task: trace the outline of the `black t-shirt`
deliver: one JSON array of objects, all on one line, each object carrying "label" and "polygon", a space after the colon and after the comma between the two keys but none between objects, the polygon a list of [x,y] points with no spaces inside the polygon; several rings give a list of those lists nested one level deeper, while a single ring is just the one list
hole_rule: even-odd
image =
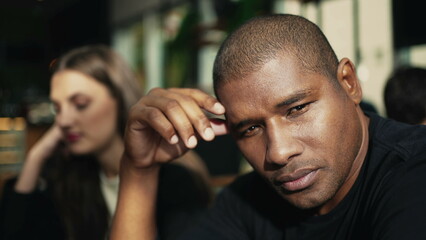
[{"label": "black t-shirt", "polygon": [[385,119],[374,114],[370,114],[369,137],[369,147],[366,159],[362,167],[360,174],[352,188],[342,201],[330,213],[319,216],[312,216],[307,212],[294,208],[276,194],[257,173],[252,172],[239,178],[219,195],[214,206],[197,226],[191,229],[182,239],[242,239],[300,240],[307,239],[345,240],[350,239],[385,239],[394,240],[408,239],[412,240],[421,239],[426,239],[426,126],[412,126]]},{"label": "black t-shirt", "polygon": [[[51,192],[49,187],[43,191],[37,190],[29,194],[21,194],[14,191],[14,187],[16,179],[12,179],[6,183],[2,198],[0,202],[0,240],[34,239],[41,239],[45,240],[52,239],[66,239],[63,225],[51,196]],[[157,201],[157,224],[159,228],[159,239],[174,239],[178,236],[197,219],[199,215],[207,208],[208,202],[208,191],[199,184],[193,174],[185,168],[176,164],[165,164],[161,170],[159,180],[159,187]],[[103,240],[101,236],[98,238]]]}]

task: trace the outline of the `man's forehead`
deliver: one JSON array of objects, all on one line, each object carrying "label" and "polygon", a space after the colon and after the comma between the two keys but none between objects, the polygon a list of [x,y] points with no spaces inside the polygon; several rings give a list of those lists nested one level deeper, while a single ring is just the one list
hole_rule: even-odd
[{"label": "man's forehead", "polygon": [[280,57],[269,60],[259,70],[245,76],[228,78],[221,82],[217,87],[216,92],[220,101],[228,111],[235,107],[238,108],[242,106],[252,108],[252,102],[256,100],[256,107],[262,106],[274,106],[287,99],[292,98],[300,93],[309,91],[312,92],[330,83],[330,80],[324,75],[310,71],[303,71],[298,61],[291,57]]},{"label": "man's forehead", "polygon": [[257,111],[261,108],[267,108],[270,110],[276,109],[280,107],[289,105],[320,92],[323,88],[328,86],[329,81],[324,76],[316,74],[282,73],[277,72],[272,75],[262,74],[264,75],[243,79],[229,81],[223,84],[217,89],[217,93],[219,100],[224,106],[228,113],[232,115],[238,115],[242,112],[241,108]]}]

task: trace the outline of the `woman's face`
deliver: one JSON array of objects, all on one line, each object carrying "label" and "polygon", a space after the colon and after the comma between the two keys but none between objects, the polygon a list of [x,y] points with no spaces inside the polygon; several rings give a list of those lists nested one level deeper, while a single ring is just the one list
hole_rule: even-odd
[{"label": "woman's face", "polygon": [[51,81],[51,90],[50,97],[54,105],[56,112],[56,124],[61,128],[63,135],[63,139],[73,154],[96,154],[108,149],[115,138],[120,137],[117,127],[117,102],[111,95],[107,87],[93,78],[74,70],[63,70],[54,74]]}]

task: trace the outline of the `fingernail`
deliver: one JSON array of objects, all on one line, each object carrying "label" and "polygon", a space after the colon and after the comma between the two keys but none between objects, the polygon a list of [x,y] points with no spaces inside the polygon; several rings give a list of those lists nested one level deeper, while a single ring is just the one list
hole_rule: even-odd
[{"label": "fingernail", "polygon": [[197,144],[197,140],[195,136],[191,136],[188,140],[187,143],[187,147],[192,148],[196,146]]},{"label": "fingernail", "polygon": [[178,139],[177,135],[173,135],[170,140],[171,145],[172,144],[174,144],[178,143]]},{"label": "fingernail", "polygon": [[204,132],[204,136],[206,140],[212,140],[215,136],[213,129],[209,127],[210,128],[206,128]]},{"label": "fingernail", "polygon": [[213,105],[213,109],[218,112],[223,113],[225,112],[225,109],[222,104],[218,103],[216,103]]}]

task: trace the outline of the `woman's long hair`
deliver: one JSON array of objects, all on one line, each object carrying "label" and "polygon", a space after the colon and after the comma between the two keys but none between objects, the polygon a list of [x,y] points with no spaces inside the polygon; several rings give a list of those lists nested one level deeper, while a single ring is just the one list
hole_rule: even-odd
[{"label": "woman's long hair", "polygon": [[[75,156],[68,154],[64,151],[59,151],[49,163],[46,177],[52,184],[52,193],[55,204],[65,227],[64,231],[68,239],[78,240],[83,239],[105,239],[109,227],[110,219],[106,203],[102,194],[100,183],[100,167],[96,158],[90,155],[84,156]],[[141,88],[132,71],[123,59],[108,47],[101,45],[83,46],[72,50],[61,57],[54,66],[53,73],[65,70],[74,70],[93,78],[108,88],[112,96],[116,99],[118,108],[118,129],[123,136],[128,109],[142,96]]]}]

